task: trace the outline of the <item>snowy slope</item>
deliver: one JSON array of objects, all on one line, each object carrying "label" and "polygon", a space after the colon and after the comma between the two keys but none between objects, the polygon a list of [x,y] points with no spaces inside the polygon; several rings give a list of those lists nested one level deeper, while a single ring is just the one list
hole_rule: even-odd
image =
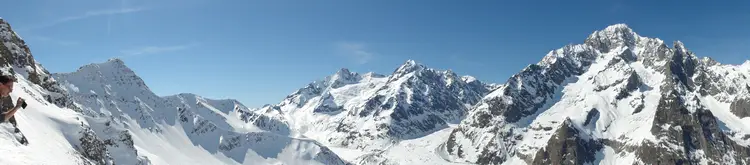
[{"label": "snowy slope", "polygon": [[[9,123],[0,123],[0,137],[1,149],[7,155],[0,160],[0,164],[110,164],[113,157],[123,159],[122,163],[135,164],[149,161],[144,157],[138,156],[134,151],[127,135],[120,136],[117,128],[105,129],[93,125],[105,125],[91,120],[79,113],[80,109],[69,100],[67,94],[41,65],[34,60],[27,46],[11,29],[10,25],[0,18],[0,34],[3,44],[0,48],[1,69],[3,74],[15,76],[18,80],[10,97],[2,98],[5,107],[10,107],[9,103],[13,102],[16,98],[21,97],[26,100],[29,106],[14,115],[16,119],[20,133],[16,133],[16,129]],[[18,139],[24,137],[29,141],[29,145],[22,145]],[[116,155],[111,155],[104,146],[108,146],[113,151],[121,153]],[[99,136],[94,132],[103,131]]]},{"label": "snowy slope", "polygon": [[[249,109],[235,100],[214,100],[187,93],[164,97],[156,96],[135,73],[126,66],[122,60],[112,59],[107,62],[87,65],[72,73],[54,74],[75,103],[82,107],[83,113],[98,119],[111,121],[111,125],[121,126],[133,133],[134,139],[144,139],[144,141],[133,141],[139,152],[148,153],[150,159],[169,164],[189,164],[205,161],[224,164],[251,164],[259,160],[292,164],[322,163],[327,164],[345,164],[338,157],[327,149],[314,141],[292,138],[275,131],[268,131],[242,119],[242,113],[252,113]],[[184,153],[185,155],[175,156],[158,154],[163,152],[174,153]],[[182,149],[186,147],[196,149]]]},{"label": "snowy slope", "polygon": [[443,141],[448,138],[453,128],[446,128],[423,137],[400,141],[378,152],[361,153],[351,161],[357,164],[419,164],[442,165],[450,165],[469,164],[467,163],[455,162],[446,151]]},{"label": "snowy slope", "polygon": [[[677,41],[672,48],[667,47],[661,40],[639,36],[624,24],[616,24],[591,34],[584,44],[571,45],[552,51],[538,63],[530,65],[509,79],[505,85],[489,94],[471,110],[469,115],[450,136],[446,143],[447,150],[457,161],[484,164],[547,164],[551,163],[578,164],[588,163],[617,164],[628,162],[639,164],[673,163],[744,164],[750,163],[748,159],[748,135],[746,114],[747,96],[750,91],[747,66],[723,65],[708,58],[700,59],[686,49],[683,43]],[[572,149],[565,147],[569,145],[577,145]]]}]

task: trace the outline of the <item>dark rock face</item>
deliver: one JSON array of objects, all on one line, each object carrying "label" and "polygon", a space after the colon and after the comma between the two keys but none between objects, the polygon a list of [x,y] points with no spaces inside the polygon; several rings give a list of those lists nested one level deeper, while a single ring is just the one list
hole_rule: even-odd
[{"label": "dark rock face", "polygon": [[[542,67],[535,64],[529,66],[520,73],[515,75],[508,80],[504,93],[514,103],[507,105],[499,101],[494,102],[500,104],[489,104],[491,115],[502,114],[507,122],[516,122],[521,118],[536,113],[539,108],[547,101],[551,99],[558,87],[569,77],[582,74],[595,58],[595,53],[590,50],[579,52],[574,52],[572,46],[564,47],[565,54],[569,54],[574,57],[567,58],[547,57],[544,58],[557,58],[554,62],[546,63],[547,67]],[[533,101],[537,98],[545,98],[540,101]]]},{"label": "dark rock face", "polygon": [[[721,164],[729,162],[750,162],[748,152],[750,148],[739,145],[728,137],[719,127],[718,120],[711,112],[703,107],[697,98],[685,96],[685,91],[695,90],[694,82],[690,79],[697,68],[694,56],[686,56],[681,43],[675,45],[678,50],[665,72],[673,74],[667,76],[665,85],[662,86],[662,96],[657,108],[651,132],[658,139],[665,139],[656,144],[645,142],[635,153],[641,158],[642,162],[648,164],[697,164],[703,159],[708,159],[710,164]],[[679,146],[679,148],[669,147],[667,146]]]},{"label": "dark rock face", "polygon": [[[245,122],[253,124],[261,129],[273,132],[283,135],[289,135],[291,131],[287,122],[283,121],[279,118],[254,112],[250,112],[242,110],[237,110],[240,114],[240,119]],[[268,107],[268,110],[273,111],[281,111],[275,106],[271,107]]]},{"label": "dark rock face", "polygon": [[94,131],[87,127],[85,128],[79,132],[81,136],[79,140],[80,141],[80,145],[76,147],[82,156],[92,161],[96,164],[100,165],[107,164],[114,164],[111,156],[107,148],[108,145],[115,145],[111,140],[102,140],[98,137]]},{"label": "dark rock face", "polygon": [[[635,152],[644,164],[696,164],[701,161],[701,157],[708,159],[710,164],[723,164],[727,162],[736,162],[742,164],[750,162],[750,148],[739,145],[730,139],[725,133],[721,131],[717,120],[710,111],[703,109],[699,109],[692,113],[690,113],[673,92],[660,101],[655,120],[651,132],[655,135],[657,139],[667,139],[658,144],[654,144],[650,142],[646,142]],[[668,146],[681,146],[678,149],[666,147]]]},{"label": "dark rock face", "polygon": [[[142,165],[151,164],[149,158],[143,155],[140,155],[134,145],[133,138],[129,130],[125,129],[123,124],[121,122],[113,121],[113,118],[102,117],[102,118],[85,117],[83,118],[88,119],[90,126],[80,125],[84,128],[81,132],[82,137],[79,139],[80,143],[78,147],[83,156],[93,161],[119,161]],[[100,159],[102,155],[110,157],[104,160]],[[98,162],[95,164],[103,164]],[[113,162],[107,162],[113,164]]]},{"label": "dark rock face", "polygon": [[[694,90],[698,87],[706,88],[710,90],[700,90],[702,95],[715,93],[712,86],[705,85],[706,72],[702,72],[696,79],[696,83],[691,77],[698,71],[703,70],[694,56],[689,54],[678,41],[674,46],[677,50],[666,68],[667,77],[662,88],[662,96],[657,107],[651,132],[658,139],[664,139],[657,143],[645,142],[637,149],[636,154],[645,164],[697,164],[703,159],[709,160],[709,164],[722,164],[730,162],[742,163],[740,162],[750,162],[748,152],[750,148],[739,145],[728,137],[719,127],[719,121],[710,111],[706,109],[696,97],[689,97],[684,93]],[[668,146],[680,146],[677,148]]]},{"label": "dark rock face", "polygon": [[680,42],[676,42],[675,45],[676,49],[675,53],[672,57],[671,61],[668,64],[672,75],[676,76],[680,83],[688,89],[692,91],[694,87],[693,79],[692,78],[695,72],[697,65],[697,58],[689,52],[685,52],[683,47]]},{"label": "dark rock face", "polygon": [[570,120],[566,120],[550,139],[545,148],[538,151],[534,159],[532,164],[579,164],[594,163],[596,153],[603,147],[602,143],[596,140],[581,138],[586,135],[579,135],[580,131],[571,124]]},{"label": "dark rock face", "polygon": [[600,112],[595,108],[591,110],[587,113],[586,119],[583,125],[586,126],[592,122],[592,118],[593,119],[598,117]]},{"label": "dark rock face", "polygon": [[631,74],[626,81],[627,81],[627,83],[624,89],[621,90],[615,98],[619,100],[627,97],[631,95],[629,94],[639,88],[642,84],[642,83],[640,80],[640,79],[636,73],[631,73]]},{"label": "dark rock face", "polygon": [[732,102],[730,106],[731,112],[738,116],[738,117],[742,118],[746,117],[750,117],[750,97],[742,97],[744,98],[739,98],[733,102]]}]

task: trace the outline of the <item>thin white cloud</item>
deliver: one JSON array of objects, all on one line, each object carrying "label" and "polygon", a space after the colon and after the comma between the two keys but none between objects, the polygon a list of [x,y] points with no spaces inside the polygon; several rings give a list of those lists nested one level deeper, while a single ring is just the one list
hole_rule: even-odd
[{"label": "thin white cloud", "polygon": [[36,36],[29,38],[32,40],[34,40],[47,43],[51,43],[60,45],[65,46],[75,46],[80,45],[80,43],[75,41],[71,41],[65,40],[56,39],[48,37],[40,36]]},{"label": "thin white cloud", "polygon": [[142,55],[151,54],[156,54],[170,52],[178,51],[188,49],[199,45],[198,43],[194,42],[192,43],[182,45],[164,46],[149,46],[130,49],[124,50],[121,51],[122,54],[128,56]]},{"label": "thin white cloud", "polygon": [[368,50],[365,44],[352,42],[339,42],[335,44],[335,45],[337,53],[340,55],[350,58],[359,64],[364,64],[370,61],[370,60],[377,54]]},{"label": "thin white cloud", "polygon": [[29,30],[45,28],[72,21],[80,20],[100,16],[105,16],[118,15],[138,12],[147,10],[149,8],[141,7],[137,7],[133,8],[129,8],[109,9],[89,11],[79,15],[64,17],[53,21],[28,28],[20,29],[23,30]]},{"label": "thin white cloud", "polygon": [[122,8],[118,9],[110,9],[93,11],[89,11],[82,15],[66,17],[58,20],[60,22],[64,22],[76,20],[83,19],[91,17],[106,15],[111,15],[124,14],[142,11],[146,9],[147,8]]}]

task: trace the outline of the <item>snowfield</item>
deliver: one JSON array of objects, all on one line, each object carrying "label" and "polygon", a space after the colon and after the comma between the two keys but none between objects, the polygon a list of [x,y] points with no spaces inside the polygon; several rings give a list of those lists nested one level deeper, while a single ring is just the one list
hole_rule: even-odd
[{"label": "snowfield", "polygon": [[332,150],[346,160],[358,164],[425,164],[444,165],[471,164],[469,163],[455,162],[446,151],[444,142],[453,129],[452,127],[441,130],[420,138],[401,141],[388,147],[382,151],[374,152],[365,152],[360,150],[337,147],[331,147]]}]

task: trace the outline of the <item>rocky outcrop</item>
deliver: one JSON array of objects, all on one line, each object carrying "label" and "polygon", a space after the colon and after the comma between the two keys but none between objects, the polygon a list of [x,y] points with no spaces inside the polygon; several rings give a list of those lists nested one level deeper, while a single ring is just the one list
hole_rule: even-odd
[{"label": "rocky outcrop", "polygon": [[42,98],[45,98],[47,102],[52,103],[58,106],[70,108],[74,110],[80,110],[68,98],[67,93],[60,87],[58,83],[44,67],[36,61],[32,55],[28,45],[13,31],[10,25],[1,18],[0,19],[0,42],[3,42],[0,46],[0,67],[3,73],[1,74],[10,75],[20,74],[24,78],[48,91],[47,93],[42,93]]},{"label": "rocky outcrop", "polygon": [[738,98],[733,102],[732,102],[730,106],[731,112],[741,118],[750,117],[750,97],[740,97],[742,98]]},{"label": "rocky outcrop", "polygon": [[255,111],[238,110],[238,112],[240,115],[240,120],[245,121],[243,122],[251,123],[260,128],[264,130],[270,131],[278,134],[285,135],[290,135],[291,131],[292,131],[288,123],[280,112],[277,106],[267,106]]},{"label": "rocky outcrop", "polygon": [[533,164],[559,164],[563,165],[568,164],[572,165],[575,164],[588,164],[593,163],[596,159],[595,154],[603,147],[602,143],[594,139],[590,139],[587,135],[582,134],[572,123],[569,119],[566,119],[559,129],[558,128],[547,143],[547,146],[543,149],[538,151],[534,159]]},{"label": "rocky outcrop", "polygon": [[114,164],[112,159],[106,147],[108,145],[112,145],[111,141],[107,141],[106,143],[98,138],[90,129],[85,129],[81,132],[80,146],[76,147],[79,151],[83,157],[87,158],[87,159],[95,161],[95,164],[108,164],[106,165]]},{"label": "rocky outcrop", "polygon": [[695,57],[686,53],[683,44],[678,42],[674,45],[677,50],[666,72],[673,74],[668,74],[665,83],[662,87],[662,95],[657,107],[651,132],[660,141],[656,144],[646,141],[636,153],[643,163],[648,164],[697,164],[701,163],[716,164],[744,164],[750,161],[749,154],[750,148],[738,144],[730,138],[720,127],[720,123],[710,110],[706,109],[696,95],[687,94],[688,91],[696,90],[695,82],[687,77],[693,77],[696,71],[700,71],[700,63],[695,62]]},{"label": "rocky outcrop", "polygon": [[674,96],[668,96],[660,102],[651,132],[659,139],[665,139],[657,144],[646,142],[640,147],[636,153],[642,162],[646,164],[699,164],[704,161],[710,164],[743,164],[750,163],[750,148],[738,144],[727,136],[719,127],[719,123],[714,115],[708,110],[702,109],[698,109],[694,112],[690,113],[686,106]]}]

